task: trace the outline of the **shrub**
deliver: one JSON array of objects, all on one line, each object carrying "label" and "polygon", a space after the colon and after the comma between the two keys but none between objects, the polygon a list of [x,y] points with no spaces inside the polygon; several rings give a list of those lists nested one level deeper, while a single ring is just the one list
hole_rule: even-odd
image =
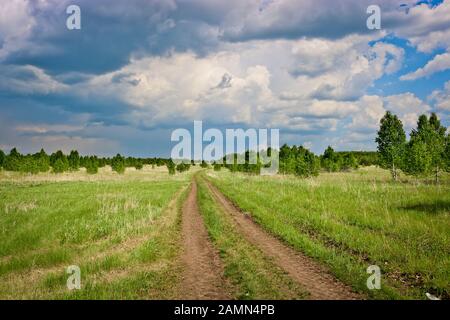
[{"label": "shrub", "polygon": [[6,156],[4,152],[1,150],[0,151],[0,168],[2,168],[3,167]]},{"label": "shrub", "polygon": [[69,168],[69,163],[66,157],[62,158],[58,158],[54,163],[52,167],[54,173],[62,173],[68,170]]},{"label": "shrub", "polygon": [[118,154],[111,160],[111,164],[112,170],[120,174],[123,174],[125,171],[125,159],[119,154]]},{"label": "shrub", "polygon": [[78,170],[80,166],[80,157],[78,151],[74,150],[72,150],[69,155],[68,157],[69,167],[72,170]]},{"label": "shrub", "polygon": [[190,165],[185,163],[181,163],[176,166],[176,170],[181,173],[181,172],[188,171],[190,169]]},{"label": "shrub", "polygon": [[167,161],[166,165],[168,169],[168,171],[170,175],[174,175],[176,172],[176,166],[174,162],[171,159]]},{"label": "shrub", "polygon": [[203,160],[202,159],[201,166],[203,168],[208,168],[208,164]]},{"label": "shrub", "polygon": [[98,161],[96,157],[90,157],[85,160],[85,164],[86,172],[89,174],[97,174],[98,172]]},{"label": "shrub", "polygon": [[143,169],[143,165],[142,161],[138,160],[135,164],[135,168],[138,170],[139,170]]}]

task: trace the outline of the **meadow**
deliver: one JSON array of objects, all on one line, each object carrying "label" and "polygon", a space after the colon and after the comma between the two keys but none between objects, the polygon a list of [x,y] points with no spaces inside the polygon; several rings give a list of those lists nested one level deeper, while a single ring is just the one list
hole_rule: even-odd
[{"label": "meadow", "polygon": [[[190,173],[169,176],[167,170],[146,168],[141,171],[129,170],[122,176],[105,169],[98,175],[89,175],[82,171],[73,173],[28,175],[0,171],[0,299],[94,299],[113,298],[128,299],[153,298],[162,299],[173,298],[176,294],[176,285],[180,266],[175,258],[178,254],[180,207],[191,177]],[[68,291],[66,285],[68,275],[65,271],[70,264],[80,266],[83,290]]]},{"label": "meadow", "polygon": [[[400,182],[392,182],[388,171],[374,167],[365,167],[347,172],[323,173],[316,177],[302,178],[291,175],[264,176],[195,167],[185,172],[169,175],[166,167],[145,166],[142,170],[127,169],[124,174],[118,174],[107,167],[101,168],[99,174],[91,175],[82,170],[76,172],[28,174],[0,171],[0,299],[182,299],[184,294],[183,235],[181,225],[184,204],[194,180],[197,185],[196,202],[210,241],[219,256],[230,297],[234,299],[308,299],[309,293],[255,243],[251,243],[236,226],[236,221],[215,198],[208,183],[213,185],[268,233],[273,235],[287,246],[305,254],[321,264],[343,283],[349,285],[364,298],[387,299],[426,299],[427,292],[445,299],[450,298],[450,176],[442,173],[440,185],[421,179],[401,178]],[[368,265],[378,265],[382,270],[381,290],[369,290],[366,285]],[[81,268],[82,290],[67,290],[67,268],[72,264]]]},{"label": "meadow", "polygon": [[[450,180],[448,175],[441,176],[441,183],[436,185],[429,181],[403,178],[401,182],[393,183],[387,171],[372,166],[350,172],[338,173],[323,173],[316,177],[301,179],[290,175],[270,177],[231,173],[225,170],[207,173],[206,177],[224,194],[265,229],[291,246],[326,265],[336,277],[369,297],[383,299],[413,298],[426,299],[425,293],[431,293],[444,298],[449,298],[450,290]],[[370,265],[378,265],[382,271],[381,290],[368,290],[366,283],[368,276],[366,269]]]}]

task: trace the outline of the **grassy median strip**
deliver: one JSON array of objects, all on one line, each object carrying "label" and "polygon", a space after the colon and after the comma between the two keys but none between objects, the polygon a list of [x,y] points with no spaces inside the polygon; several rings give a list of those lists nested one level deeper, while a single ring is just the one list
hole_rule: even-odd
[{"label": "grassy median strip", "polygon": [[285,273],[276,266],[255,247],[246,241],[236,230],[233,224],[232,218],[227,215],[217,204],[212,197],[203,180],[199,177],[198,182],[198,195],[199,207],[209,234],[214,244],[218,249],[224,264],[226,277],[229,278],[236,289],[236,298],[241,299],[302,299],[307,297],[307,293],[290,279]]}]

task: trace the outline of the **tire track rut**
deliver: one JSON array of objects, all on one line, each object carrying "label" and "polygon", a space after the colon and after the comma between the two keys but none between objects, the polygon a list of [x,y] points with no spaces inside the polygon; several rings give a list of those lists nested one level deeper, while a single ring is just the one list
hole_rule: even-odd
[{"label": "tire track rut", "polygon": [[183,298],[192,300],[205,299],[217,300],[222,299],[230,299],[230,295],[227,289],[229,287],[223,276],[223,267],[219,256],[211,242],[198,207],[197,198],[197,185],[194,179],[191,189],[182,209],[182,226],[183,244],[184,248],[182,258],[185,267],[180,294]]},{"label": "tire track rut", "polygon": [[333,276],[322,266],[312,259],[288,246],[267,232],[250,217],[244,214],[209,181],[205,179],[209,189],[218,203],[227,213],[231,215],[236,224],[236,226],[246,239],[257,247],[261,249],[263,253],[272,258],[275,263],[291,276],[290,277],[297,282],[310,293],[309,298],[315,300],[346,300],[363,299],[364,297],[352,291],[350,287],[339,281]]}]

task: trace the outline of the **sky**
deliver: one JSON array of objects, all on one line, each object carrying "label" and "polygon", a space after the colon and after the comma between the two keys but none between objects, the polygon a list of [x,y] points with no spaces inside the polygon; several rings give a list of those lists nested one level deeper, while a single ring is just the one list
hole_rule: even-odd
[{"label": "sky", "polygon": [[[419,114],[436,112],[446,127],[450,125],[450,1],[338,0],[129,0],[0,0],[0,149],[7,151],[16,146],[23,153],[38,152],[42,147],[48,152],[78,150],[83,154],[112,155],[119,153],[132,156],[169,156],[174,143],[170,141],[172,130],[179,128],[192,129],[194,120],[202,120],[204,128],[271,128],[280,130],[280,143],[303,145],[319,155],[329,145],[338,150],[376,150],[375,137],[380,118],[388,110],[400,116],[407,134],[415,126]],[[73,3],[81,8],[81,30],[68,30],[66,8]],[[378,5],[381,10],[381,29],[370,30],[366,25],[368,5]]]}]

